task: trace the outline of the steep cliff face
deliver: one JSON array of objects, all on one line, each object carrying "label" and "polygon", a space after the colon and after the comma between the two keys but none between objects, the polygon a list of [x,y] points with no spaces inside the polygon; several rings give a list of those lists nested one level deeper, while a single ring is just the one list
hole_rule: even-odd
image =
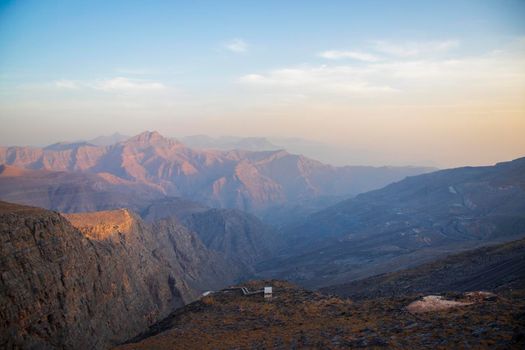
[{"label": "steep cliff face", "polygon": [[222,287],[239,276],[240,270],[217,253],[208,250],[196,233],[179,224],[175,217],[156,221],[152,223],[144,223],[139,216],[126,209],[72,214],[62,214],[87,237],[102,243],[111,248],[113,252],[121,252],[124,260],[128,255],[134,258],[141,257],[140,264],[135,264],[139,261],[129,261],[128,265],[134,270],[147,268],[149,263],[153,263],[160,272],[168,272],[171,277],[167,277],[180,293],[185,302],[192,300],[205,290]]},{"label": "steep cliff face", "polygon": [[[174,223],[163,223],[156,226],[158,234],[153,234],[152,229],[132,213],[126,210],[68,215],[67,219],[57,213],[35,208],[0,202],[0,323],[1,348],[26,348],[105,349],[135,335],[193,298],[208,284],[228,283],[225,276],[230,273],[223,262],[215,261],[215,256],[204,250],[195,235]],[[203,271],[212,264],[216,270]],[[215,274],[222,267],[225,271]]]},{"label": "steep cliff face", "polygon": [[156,245],[152,251],[159,256],[170,265],[170,271],[181,278],[188,287],[192,298],[200,295],[203,291],[210,290],[217,290],[233,282],[248,272],[247,268],[243,265],[225,255],[207,248],[200,238],[199,235],[183,226],[174,218],[166,218],[157,221],[150,225]]}]

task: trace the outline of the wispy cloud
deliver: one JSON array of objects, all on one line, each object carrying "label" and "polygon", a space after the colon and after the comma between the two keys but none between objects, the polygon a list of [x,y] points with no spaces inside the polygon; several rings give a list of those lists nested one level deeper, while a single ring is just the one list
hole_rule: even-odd
[{"label": "wispy cloud", "polygon": [[59,80],[54,82],[54,86],[58,88],[65,89],[77,89],[80,87],[77,82],[70,80]]},{"label": "wispy cloud", "polygon": [[147,75],[156,73],[156,71],[152,69],[144,68],[132,68],[120,67],[115,69],[115,70],[117,74],[130,75]]},{"label": "wispy cloud", "polygon": [[[412,41],[396,42],[379,40],[370,42],[367,46],[366,51],[356,50],[326,50],[317,55],[326,59],[335,60],[349,59],[371,63],[385,61],[392,57],[413,59],[419,57],[423,57],[427,58],[430,56],[447,52],[460,46],[459,40],[425,41]],[[368,51],[374,51],[372,53]]]},{"label": "wispy cloud", "polygon": [[350,66],[337,66],[329,67],[325,65],[313,67],[301,67],[280,69],[274,70],[264,74],[250,74],[243,76],[238,80],[242,83],[253,86],[274,88],[292,89],[296,92],[313,93],[326,93],[340,95],[365,95],[381,93],[391,93],[397,91],[393,87],[383,84],[379,84],[366,79],[364,75],[366,70],[361,69]]},{"label": "wispy cloud", "polygon": [[235,53],[243,53],[247,51],[248,49],[248,45],[243,39],[235,38],[237,39],[233,39],[226,43],[224,45],[225,48]]},{"label": "wispy cloud", "polygon": [[320,52],[319,56],[328,59],[336,60],[343,59],[352,59],[360,61],[369,62],[376,62],[382,60],[375,55],[363,52],[357,51],[349,51],[331,50]]},{"label": "wispy cloud", "polygon": [[139,80],[135,79],[131,79],[123,77],[118,77],[110,79],[102,80],[93,85],[95,89],[107,91],[117,91],[154,91],[163,90],[167,87],[160,82]]},{"label": "wispy cloud", "polygon": [[86,81],[76,80],[58,80],[53,82],[52,86],[56,88],[63,89],[78,90],[82,89],[87,90],[94,90],[119,93],[142,92],[149,92],[162,91],[167,89],[167,86],[160,82],[140,79],[132,79],[124,77],[116,77],[112,78]]},{"label": "wispy cloud", "polygon": [[450,58],[439,55],[421,55],[424,53],[445,51],[456,46],[454,42],[441,42],[432,44],[419,45],[396,52],[397,56],[386,56],[379,61],[350,62],[343,64],[330,64],[318,66],[305,65],[301,66],[283,67],[265,72],[255,72],[240,77],[239,82],[243,85],[285,93],[300,93],[312,98],[331,93],[342,96],[386,96],[385,93],[402,92],[404,96],[419,95],[425,91],[431,96],[443,95],[452,96],[459,96],[467,90],[471,93],[475,90],[480,94],[501,94],[505,91],[517,91],[523,88],[524,74],[521,56],[511,52],[494,51],[481,55]]},{"label": "wispy cloud", "polygon": [[443,41],[431,41],[419,42],[415,41],[403,42],[377,41],[372,42],[372,48],[379,52],[400,57],[412,57],[431,54],[442,53],[453,49],[459,47],[460,44],[458,40],[445,40]]}]

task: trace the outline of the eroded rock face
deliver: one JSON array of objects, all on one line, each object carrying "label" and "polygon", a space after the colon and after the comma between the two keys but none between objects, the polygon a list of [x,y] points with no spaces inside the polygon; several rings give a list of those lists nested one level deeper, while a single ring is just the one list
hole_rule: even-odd
[{"label": "eroded rock face", "polygon": [[[176,223],[163,223],[156,234],[134,214],[126,210],[67,215],[76,227],[60,214],[41,209],[0,202],[0,336],[2,348],[26,348],[105,349],[130,338],[194,298],[204,286],[193,280],[211,283],[229,282],[225,277],[230,271],[205,250],[200,250],[200,243],[191,232],[182,230]],[[215,279],[215,271],[203,271],[211,265],[223,273]],[[183,247],[186,253],[185,260],[179,255]]]}]

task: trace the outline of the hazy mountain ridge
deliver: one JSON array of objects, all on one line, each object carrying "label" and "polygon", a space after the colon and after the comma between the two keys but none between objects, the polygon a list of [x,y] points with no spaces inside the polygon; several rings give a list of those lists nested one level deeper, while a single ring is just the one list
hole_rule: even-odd
[{"label": "hazy mountain ridge", "polygon": [[243,150],[258,151],[277,150],[284,148],[274,144],[267,138],[263,137],[239,137],[231,136],[213,137],[206,135],[192,135],[179,138],[182,142],[190,147],[198,149],[207,149],[230,150],[238,149]]},{"label": "hazy mountain ridge", "polygon": [[[380,155],[373,151],[362,149],[356,149],[346,145],[340,145],[319,141],[294,137],[248,137],[228,136],[214,137],[206,135],[192,135],[178,138],[185,144],[192,148],[203,149],[231,150],[240,149],[255,151],[260,151],[284,149],[293,154],[301,154],[307,157],[318,160],[325,163],[340,166],[344,166],[350,164],[369,164],[372,159],[383,158],[389,158],[384,155]],[[432,162],[426,161],[424,165],[429,167]]]},{"label": "hazy mountain ridge", "polygon": [[86,141],[87,142],[94,145],[101,146],[107,146],[120,142],[124,141],[130,138],[131,136],[121,134],[117,132],[114,133],[110,135],[102,135]]},{"label": "hazy mountain ridge", "polygon": [[525,233],[525,157],[511,162],[501,163],[491,167],[472,167],[452,169],[411,177],[378,190],[365,193],[312,215],[302,223],[284,230],[289,241],[281,257],[260,264],[258,268],[262,276],[275,276],[296,281],[311,286],[326,286],[412,266],[430,261],[444,255],[494,242],[503,242],[522,237]]},{"label": "hazy mountain ridge", "polygon": [[[373,218],[386,223],[388,218],[397,217],[396,223],[403,220],[422,220],[426,217],[439,216],[440,221],[450,218],[466,219],[496,214],[521,217],[525,210],[525,157],[509,162],[499,163],[494,166],[456,168],[410,177],[381,189],[362,194],[353,199],[347,200],[313,215],[309,220],[333,224],[324,228],[323,237],[350,234],[361,234],[359,225],[369,225],[367,213],[374,213],[382,218]],[[302,238],[306,237],[315,227],[306,223],[302,229]],[[452,228],[458,238],[465,238],[459,230]],[[445,237],[454,232],[442,232]]]},{"label": "hazy mountain ridge", "polygon": [[226,151],[206,150],[194,150],[173,139],[165,138],[156,132],[145,132],[121,142],[108,146],[96,146],[84,143],[76,143],[69,146],[61,145],[58,150],[22,147],[0,148],[0,163],[28,169],[42,169],[54,171],[82,172],[112,176],[114,181],[124,180],[149,187],[155,193],[189,198],[215,207],[236,208],[260,214],[272,206],[296,203],[322,196],[355,194],[377,188],[410,175],[426,172],[429,168],[403,167],[335,167],[281,150],[255,152],[239,150]]}]

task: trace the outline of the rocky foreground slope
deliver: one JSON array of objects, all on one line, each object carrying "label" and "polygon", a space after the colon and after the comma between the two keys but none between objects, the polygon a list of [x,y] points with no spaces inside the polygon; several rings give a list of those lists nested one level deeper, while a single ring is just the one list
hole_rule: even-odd
[{"label": "rocky foreground slope", "polygon": [[351,349],[355,348],[372,349],[445,349],[458,348],[493,349],[520,349],[525,343],[524,327],[525,323],[525,295],[523,291],[506,292],[490,298],[479,297],[480,294],[456,295],[466,305],[433,312],[411,313],[407,306],[421,297],[416,295],[409,296],[352,301],[305,290],[285,282],[272,280],[251,282],[242,285],[253,290],[270,284],[274,288],[272,300],[266,300],[262,294],[244,295],[238,291],[222,291],[203,298],[176,311],[141,335],[116,348],[120,350],[143,349],[153,350],[176,349]]},{"label": "rocky foreground slope", "polygon": [[103,349],[136,335],[177,308],[192,300],[204,289],[217,288],[233,280],[236,270],[219,256],[207,250],[196,235],[173,221],[163,219],[152,226],[144,224],[136,215],[125,209],[105,212],[62,215],[42,209],[0,202],[0,348],[18,348]]}]

